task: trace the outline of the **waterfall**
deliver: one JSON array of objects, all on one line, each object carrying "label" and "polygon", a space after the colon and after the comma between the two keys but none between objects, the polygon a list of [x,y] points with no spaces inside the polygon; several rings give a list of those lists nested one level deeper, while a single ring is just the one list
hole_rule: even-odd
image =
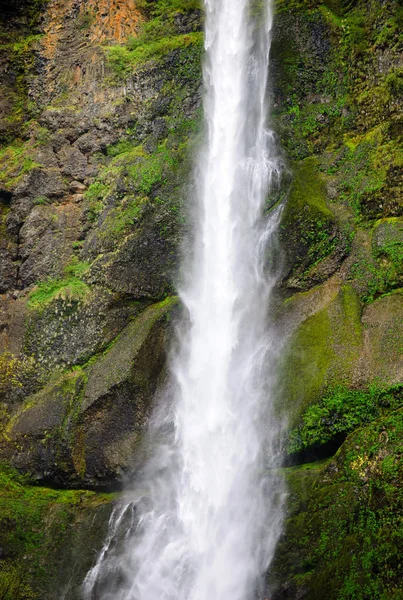
[{"label": "waterfall", "polygon": [[271,0],[205,0],[206,22],[204,77],[206,142],[201,150],[195,175],[197,186],[197,205],[195,209],[195,235],[191,260],[185,261],[187,276],[179,293],[187,315],[177,352],[171,363],[173,402],[161,400],[149,426],[154,451],[137,478],[135,488],[111,515],[110,534],[94,568],[88,574],[84,584],[84,597],[88,600],[252,600],[261,594],[262,577],[271,560],[281,529],[283,487],[276,473],[279,424],[272,405],[276,340],[269,323],[269,306],[275,279],[266,266],[282,209],[278,207],[266,215],[265,202],[280,176],[280,164],[275,151],[274,136],[267,124],[267,90],[272,19]]}]

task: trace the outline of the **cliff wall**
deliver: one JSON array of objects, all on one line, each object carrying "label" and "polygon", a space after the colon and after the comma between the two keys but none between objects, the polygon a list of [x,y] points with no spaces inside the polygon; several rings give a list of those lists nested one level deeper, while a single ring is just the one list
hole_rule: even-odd
[{"label": "cliff wall", "polygon": [[[165,380],[165,352],[176,311],[175,285],[180,277],[178,261],[186,227],[186,199],[192,195],[191,162],[199,139],[201,107],[202,14],[197,0],[13,1],[0,16],[0,458],[4,467],[0,522],[0,591],[6,599],[42,598],[79,598],[78,586],[101,543],[114,496],[104,493],[118,490],[135,461],[145,423],[156,394]],[[286,529],[266,585],[276,599],[394,600],[402,597],[400,556],[402,507],[403,289],[402,106],[403,78],[403,5],[398,1],[277,0],[272,57],[272,118],[288,167],[280,193],[287,201],[280,232],[283,277],[277,290],[276,319],[284,346],[279,367],[278,406],[289,416],[288,463],[289,497]],[[82,542],[92,518],[99,519],[90,552]],[[33,564],[27,570],[21,557]]]}]

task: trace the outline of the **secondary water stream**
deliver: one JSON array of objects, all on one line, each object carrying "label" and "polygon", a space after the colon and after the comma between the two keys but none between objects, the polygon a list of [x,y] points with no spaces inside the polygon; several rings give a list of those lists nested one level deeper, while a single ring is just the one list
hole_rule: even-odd
[{"label": "secondary water stream", "polygon": [[136,480],[135,490],[112,513],[110,534],[94,568],[88,574],[84,584],[84,597],[88,600],[250,600],[262,597],[262,577],[272,558],[281,529],[283,488],[275,472],[280,424],[275,417],[272,404],[276,340],[269,324],[269,304],[276,277],[268,275],[267,262],[278,224],[281,207],[265,216],[265,205],[271,188],[278,183],[281,171],[272,133],[266,124],[269,111],[267,96],[272,19],[271,0],[205,0],[206,22],[204,78],[206,141],[199,157],[195,179],[198,183],[194,251],[180,295],[189,322],[179,340],[179,350],[171,361],[173,401],[164,403],[163,397],[149,427],[154,451]]}]

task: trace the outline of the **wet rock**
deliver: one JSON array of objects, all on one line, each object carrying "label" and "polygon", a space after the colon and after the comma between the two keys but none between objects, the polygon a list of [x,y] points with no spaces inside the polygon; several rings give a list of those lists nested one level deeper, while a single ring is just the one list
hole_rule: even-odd
[{"label": "wet rock", "polygon": [[5,220],[7,234],[12,241],[17,244],[19,243],[19,233],[24,221],[29,214],[33,206],[33,202],[31,198],[24,197],[13,200],[12,206],[12,210],[9,211]]},{"label": "wet rock", "polygon": [[318,167],[316,160],[311,158],[301,162],[295,170],[294,177],[289,193],[289,197],[282,216],[279,235],[284,250],[283,283],[287,288],[297,290],[307,290],[316,285],[322,283],[337,270],[348,253],[348,244],[334,215],[328,207],[327,202],[326,188]]},{"label": "wet rock", "polygon": [[41,115],[39,119],[39,123],[55,134],[58,130],[64,130],[64,135],[69,141],[73,141],[90,129],[91,125],[90,118],[79,114],[81,113],[77,110],[64,107],[56,109],[55,108],[45,110]]},{"label": "wet rock", "polygon": [[44,600],[75,600],[82,595],[82,583],[97,554],[101,550],[107,531],[108,520],[114,503],[117,499],[116,495],[79,490],[75,491],[60,490],[28,485],[26,479],[12,469],[2,467],[1,477],[3,484],[0,491],[0,543],[2,551],[0,556],[1,566],[0,584],[3,590],[10,592],[9,597],[15,600],[21,600],[20,589],[23,584],[24,595],[35,596]]},{"label": "wet rock", "polygon": [[15,253],[11,252],[0,243],[0,294],[5,292],[16,287],[17,281],[17,276],[18,270],[17,265],[14,259],[15,257]]},{"label": "wet rock", "polygon": [[101,134],[96,131],[92,130],[87,133],[79,137],[74,144],[82,153],[87,154],[94,154],[97,152],[104,152],[108,146],[116,141],[116,136],[112,134],[104,133]]},{"label": "wet rock", "polygon": [[198,10],[193,10],[195,11],[184,13],[176,13],[174,21],[176,30],[180,34],[189,33],[201,30],[202,24],[202,13]]},{"label": "wet rock", "polygon": [[88,276],[91,282],[105,285],[117,292],[127,294],[139,299],[157,299],[170,290],[177,256],[171,244],[162,237],[159,230],[155,226],[150,229],[145,228],[127,238],[117,251],[98,258],[94,263]]},{"label": "wet rock", "polygon": [[47,146],[43,146],[38,148],[35,152],[35,161],[41,165],[46,168],[58,168],[58,161],[52,147]]},{"label": "wet rock", "polygon": [[69,190],[74,194],[82,194],[86,191],[87,187],[86,185],[80,182],[76,181],[72,181],[69,186]]},{"label": "wet rock", "polygon": [[4,208],[0,203],[0,294],[16,287],[16,283],[18,271],[17,258],[18,260],[18,246],[9,239],[6,232],[6,213]]},{"label": "wet rock", "polygon": [[280,374],[279,407],[286,412],[290,423],[294,423],[304,409],[319,398],[326,389],[346,381],[354,382],[356,376],[355,369],[361,356],[363,345],[363,326],[361,322],[361,307],[358,297],[351,286],[342,286],[338,277],[305,293],[295,294],[284,305],[277,315],[277,321],[285,340],[278,369]]},{"label": "wet rock", "polygon": [[62,147],[67,145],[68,143],[67,137],[66,137],[64,131],[63,133],[63,130],[55,133],[51,136],[50,140],[50,144],[51,144],[53,149],[56,153],[60,151]]}]

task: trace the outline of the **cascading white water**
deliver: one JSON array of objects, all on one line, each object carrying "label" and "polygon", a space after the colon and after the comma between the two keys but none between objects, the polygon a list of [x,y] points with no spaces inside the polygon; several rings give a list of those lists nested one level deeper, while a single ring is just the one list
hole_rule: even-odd
[{"label": "cascading white water", "polygon": [[170,364],[174,382],[174,401],[166,406],[162,402],[150,425],[153,453],[136,482],[136,491],[112,514],[109,537],[95,567],[88,574],[84,584],[84,597],[89,600],[253,600],[258,592],[261,577],[270,562],[280,532],[282,488],[274,470],[279,429],[272,406],[273,361],[274,343],[268,325],[268,306],[274,279],[265,273],[265,257],[276,230],[281,207],[264,218],[264,208],[269,189],[281,175],[271,132],[266,125],[268,109],[266,98],[272,16],[271,0],[206,0],[206,57],[204,66],[206,141],[198,162],[198,204],[196,212],[194,252],[185,287],[179,292],[190,322],[180,340],[180,351]]}]

